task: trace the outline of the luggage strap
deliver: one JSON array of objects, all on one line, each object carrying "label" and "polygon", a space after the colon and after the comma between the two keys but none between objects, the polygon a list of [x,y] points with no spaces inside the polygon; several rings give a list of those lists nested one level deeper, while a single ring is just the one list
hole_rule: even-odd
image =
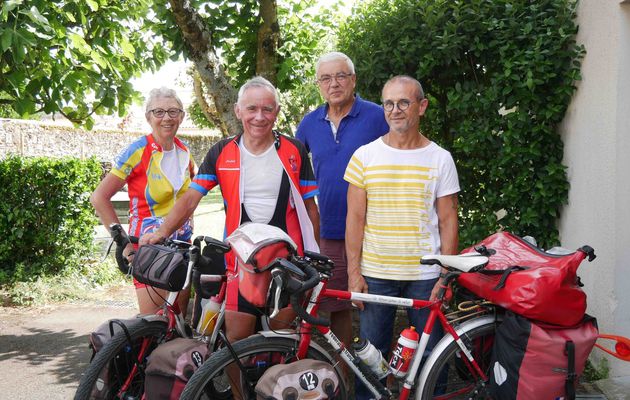
[{"label": "luggage strap", "polygon": [[501,278],[497,284],[492,290],[499,290],[505,287],[505,284],[508,277],[512,272],[526,270],[530,267],[520,266],[512,266],[507,269],[503,270],[481,270],[480,272],[486,275],[501,275]]},{"label": "luggage strap", "polygon": [[577,376],[575,369],[575,346],[574,342],[569,340],[565,345],[565,350],[567,354],[568,361],[567,372],[567,377],[565,383],[565,392],[567,400],[575,400],[576,395],[575,390],[575,383]]}]

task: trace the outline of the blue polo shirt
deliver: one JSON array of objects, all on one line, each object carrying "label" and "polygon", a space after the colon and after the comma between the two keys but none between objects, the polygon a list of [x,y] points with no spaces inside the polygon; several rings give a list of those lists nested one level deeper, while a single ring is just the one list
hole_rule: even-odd
[{"label": "blue polo shirt", "polygon": [[304,117],[297,129],[296,138],[305,144],[306,148],[312,155],[313,166],[320,192],[318,198],[320,217],[320,236],[327,239],[344,239],[347,208],[347,193],[348,183],[343,178],[346,167],[355,150],[362,146],[375,140],[389,131],[389,127],[384,117],[384,111],[380,105],[361,99],[357,94],[351,111],[340,121],[335,139],[329,121],[326,117],[328,112],[328,104],[321,106]]}]

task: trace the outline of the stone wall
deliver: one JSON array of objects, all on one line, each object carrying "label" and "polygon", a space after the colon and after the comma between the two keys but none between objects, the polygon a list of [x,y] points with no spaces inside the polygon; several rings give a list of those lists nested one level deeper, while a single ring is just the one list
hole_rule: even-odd
[{"label": "stone wall", "polygon": [[[27,156],[61,157],[68,156],[82,158],[96,157],[100,162],[111,162],[125,146],[144,134],[139,132],[93,130],[89,131],[60,124],[26,120],[0,119],[0,160],[12,154]],[[189,145],[196,163],[199,165],[210,147],[220,138],[215,136],[187,135],[181,132],[178,137]]]}]

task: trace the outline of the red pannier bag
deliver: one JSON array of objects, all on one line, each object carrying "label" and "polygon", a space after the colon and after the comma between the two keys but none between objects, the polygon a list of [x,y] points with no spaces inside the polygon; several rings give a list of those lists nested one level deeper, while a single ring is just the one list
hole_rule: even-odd
[{"label": "red pannier bag", "polygon": [[587,315],[574,327],[561,327],[554,325],[535,322],[511,313],[507,313],[502,323],[497,329],[492,352],[489,387],[490,393],[495,400],[575,399],[575,386],[584,369],[586,361],[598,337],[597,323],[595,319]]},{"label": "red pannier bag", "polygon": [[578,267],[584,258],[588,256],[591,262],[595,257],[594,250],[586,245],[571,254],[551,254],[542,250],[519,237],[508,232],[500,232],[490,236],[475,246],[466,249],[461,253],[469,253],[485,249],[489,255],[488,265],[479,272],[461,274],[458,278],[458,284],[475,294],[513,312],[528,318],[562,326],[573,326],[579,323],[585,315],[586,307],[586,295],[580,287],[581,283],[576,273]]},{"label": "red pannier bag", "polygon": [[261,307],[265,305],[271,280],[271,268],[277,258],[286,258],[297,252],[297,245],[286,233],[279,228],[265,224],[248,222],[243,224],[232,233],[226,240],[230,245],[236,256],[239,282],[239,292],[248,302],[257,307]]}]

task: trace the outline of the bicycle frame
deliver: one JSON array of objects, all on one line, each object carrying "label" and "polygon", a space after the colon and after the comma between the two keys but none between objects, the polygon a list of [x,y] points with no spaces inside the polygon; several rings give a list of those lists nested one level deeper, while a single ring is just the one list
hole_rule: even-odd
[{"label": "bicycle frame", "polygon": [[[169,339],[173,337],[174,329],[183,337],[188,337],[185,327],[185,321],[177,300],[180,292],[169,292],[163,307],[154,314],[165,318],[167,323],[166,338]],[[134,365],[131,370],[125,381],[121,386],[117,394],[119,399],[127,390],[129,386],[138,372],[139,365],[144,358],[151,343],[149,338],[143,338],[139,351],[134,357]],[[188,288],[192,268],[195,262],[189,260],[188,265],[187,277],[182,290]]]},{"label": "bicycle frame", "polygon": [[[328,277],[324,277],[318,285],[312,291],[306,311],[310,315],[316,317],[319,306],[320,298],[331,298],[358,301],[409,308],[429,308],[430,312],[420,338],[418,346],[415,352],[398,399],[404,400],[408,399],[421,363],[423,355],[435,322],[439,320],[446,334],[451,335],[466,356],[467,366],[472,374],[479,379],[487,380],[487,377],[463,342],[453,326],[448,321],[441,309],[443,301],[439,300],[432,301],[370,294],[336,290],[326,289]],[[347,349],[346,344],[342,343],[327,326],[314,325],[302,320],[299,327],[300,339],[298,351],[298,358],[305,358],[311,339],[310,333],[312,328],[317,329],[332,347],[337,351],[348,366],[352,369],[355,374],[373,394],[379,398],[383,396],[375,386],[371,384],[366,376],[357,366],[354,356]]]},{"label": "bicycle frame", "polygon": [[[178,302],[179,294],[184,290],[189,287],[190,283],[191,272],[195,262],[194,260],[189,260],[187,270],[187,277],[181,291],[173,292],[169,292],[163,307],[157,311],[156,316],[165,318],[167,323],[166,338],[168,340],[174,336],[175,329],[181,337],[189,338],[191,334],[187,333],[185,320]],[[222,303],[217,319],[213,333],[210,337],[208,345],[213,347],[218,336],[218,332],[224,319],[225,309],[225,305],[226,281],[224,276],[218,275],[201,275],[201,279],[209,281],[222,281],[221,289],[217,297]],[[134,358],[135,362],[133,367],[119,391],[117,395],[119,397],[123,395],[131,383],[138,372],[138,366],[144,358],[151,342],[148,338],[144,338],[138,353]]]}]

